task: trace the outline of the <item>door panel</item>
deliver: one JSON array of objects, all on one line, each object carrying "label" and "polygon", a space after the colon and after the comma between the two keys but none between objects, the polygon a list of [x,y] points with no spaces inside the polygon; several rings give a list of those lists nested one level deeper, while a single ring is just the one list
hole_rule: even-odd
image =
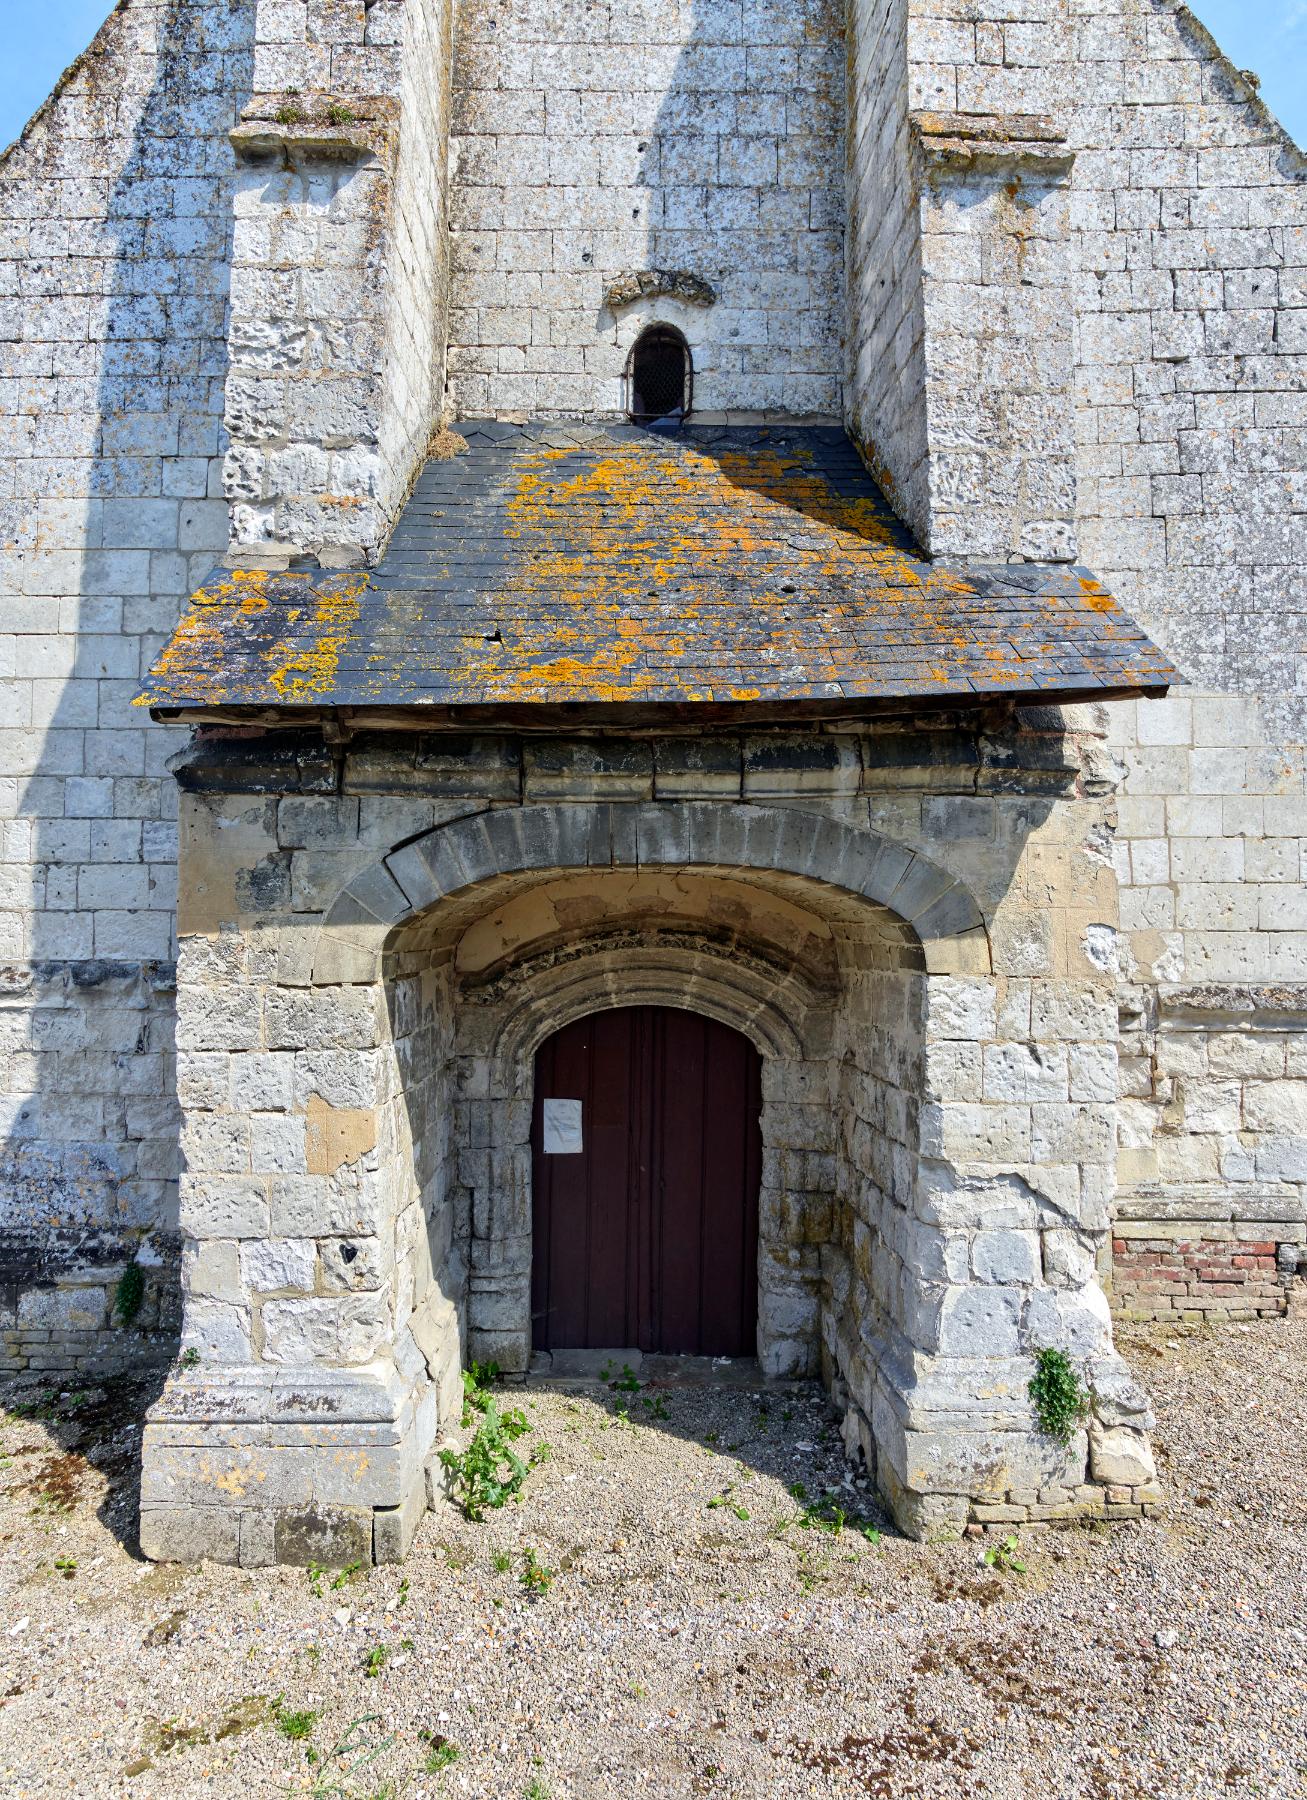
[{"label": "door panel", "polygon": [[[564,1029],[543,1045],[537,1057],[533,1179],[534,1203],[533,1319],[536,1348],[637,1348],[647,1352],[748,1356],[756,1349],[757,1201],[761,1167],[760,1060],[754,1047],[737,1032],[698,1015],[670,1008],[630,1008],[591,1016]],[[541,1119],[545,1099],[581,1100],[583,1150],[578,1156],[543,1153]]]}]

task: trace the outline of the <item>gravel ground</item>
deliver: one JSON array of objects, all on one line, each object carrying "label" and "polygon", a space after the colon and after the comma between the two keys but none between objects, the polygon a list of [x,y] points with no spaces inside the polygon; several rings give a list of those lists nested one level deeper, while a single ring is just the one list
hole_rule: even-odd
[{"label": "gravel ground", "polygon": [[[311,1793],[368,1800],[467,1795],[483,1800],[608,1800],[615,1796],[991,1796],[1003,1800],[1177,1800],[1182,1796],[1307,1796],[1307,1321],[1179,1332],[1124,1330],[1122,1347],[1156,1398],[1159,1460],[1171,1507],[1165,1523],[1026,1534],[1018,1551],[1025,1572],[984,1567],[974,1540],[937,1547],[802,1524],[796,1482],[812,1497],[849,1479],[818,1392],[663,1387],[623,1395],[597,1386],[529,1391],[527,1450],[547,1439],[552,1454],[530,1474],[522,1500],[472,1525],[450,1510],[428,1517],[405,1567],[312,1582],[305,1571],[153,1568],[131,1546],[139,1392],[126,1387],[36,1399],[32,1389],[9,1390],[0,1448],[0,1794],[130,1796],[135,1800]],[[554,1576],[547,1593],[532,1599],[521,1581],[528,1547]],[[846,1513],[876,1515],[863,1490],[842,1488]]]}]

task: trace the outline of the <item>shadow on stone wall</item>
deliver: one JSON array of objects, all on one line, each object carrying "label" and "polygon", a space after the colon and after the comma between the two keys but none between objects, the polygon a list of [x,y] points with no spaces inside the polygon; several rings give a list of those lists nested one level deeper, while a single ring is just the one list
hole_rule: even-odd
[{"label": "shadow on stone wall", "polygon": [[139,1514],[142,1428],[145,1415],[162,1390],[167,1366],[157,1360],[133,1372],[113,1374],[100,1381],[92,1370],[75,1376],[30,1371],[0,1382],[0,1415],[20,1426],[19,1433],[6,1439],[14,1453],[7,1494],[39,1515],[58,1517],[93,1499],[98,1488],[97,1517],[132,1556],[140,1561]]},{"label": "shadow on stone wall", "polygon": [[[250,86],[254,0],[149,0],[116,11],[79,69],[12,155],[28,165],[6,188],[31,219],[30,253],[19,265],[37,294],[23,315],[45,447],[20,467],[31,497],[8,531],[43,635],[18,641],[35,698],[31,775],[20,784],[18,816],[29,823],[34,905],[28,958],[4,970],[8,1052],[25,1077],[0,1153],[0,1367],[95,1370],[169,1353],[177,1331],[178,1120],[174,1049],[176,801],[165,761],[182,739],[131,707],[140,676],[174,625],[183,599],[227,542],[220,463],[233,162],[226,135]],[[117,1279],[133,1259],[144,1272],[144,1293],[129,1333],[113,1307]],[[127,145],[118,140],[119,111],[137,114]],[[98,184],[106,189],[95,216],[86,216]]]}]

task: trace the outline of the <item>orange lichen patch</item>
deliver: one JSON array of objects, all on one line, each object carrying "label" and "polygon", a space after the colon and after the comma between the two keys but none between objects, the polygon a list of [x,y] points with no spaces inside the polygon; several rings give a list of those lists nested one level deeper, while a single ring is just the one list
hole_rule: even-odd
[{"label": "orange lichen patch", "polygon": [[272,670],[269,680],[281,699],[300,700],[329,694],[334,686],[340,654],[360,616],[360,599],[367,586],[366,574],[345,578],[338,578],[318,590],[313,621],[314,641]]},{"label": "orange lichen patch", "polygon": [[[267,611],[267,571],[231,571],[199,589],[155,664],[152,674],[164,685],[175,679],[188,687],[197,670],[221,668],[225,644],[227,616],[234,614],[249,620]],[[136,695],[133,705],[151,705],[150,695]]]},{"label": "orange lichen patch", "polygon": [[[758,583],[743,602],[765,637],[754,653],[771,666],[820,664],[826,679],[836,679],[835,662],[809,609],[797,620],[791,596],[801,583],[851,575],[868,556],[890,584],[891,604],[904,604],[923,578],[904,545],[903,533],[874,494],[840,495],[814,469],[805,451],[709,454],[651,439],[622,445],[580,463],[569,451],[551,447],[530,451],[515,463],[503,530],[518,551],[501,605],[520,625],[494,650],[478,643],[455,681],[475,681],[488,701],[630,699],[653,691],[669,659],[685,656],[690,640],[709,654],[732,646],[712,643],[709,608],[733,591],[743,565]],[[701,682],[686,691],[690,698],[754,698],[761,690],[732,683],[719,691]],[[832,604],[829,629],[838,635],[840,607]]]},{"label": "orange lichen patch", "polygon": [[1117,604],[1113,596],[1094,579],[1088,576],[1078,576],[1079,585],[1085,597],[1085,604],[1091,610],[1102,613],[1111,613],[1118,610]]},{"label": "orange lichen patch", "polygon": [[233,652],[238,653],[243,674],[250,663],[258,668],[260,682],[282,700],[301,701],[329,694],[334,686],[340,654],[359,621],[361,597],[367,586],[367,575],[360,573],[315,580],[312,573],[224,570],[198,591],[151,673],[157,690],[135,703],[153,704],[170,695],[217,702],[228,693],[233,674]]}]

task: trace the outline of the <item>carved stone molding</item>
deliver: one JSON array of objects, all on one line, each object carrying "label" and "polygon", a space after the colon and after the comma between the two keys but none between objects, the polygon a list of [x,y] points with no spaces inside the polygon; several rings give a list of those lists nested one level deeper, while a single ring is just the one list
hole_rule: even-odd
[{"label": "carved stone molding", "polygon": [[300,94],[257,94],[247,103],[229,136],[238,159],[253,160],[279,155],[286,160],[323,159],[358,161],[373,155],[383,161],[390,161],[398,134],[399,109],[396,100],[385,96],[350,96],[344,99],[327,93]]},{"label": "carved stone molding", "polygon": [[614,311],[644,299],[670,298],[695,306],[710,307],[717,302],[717,290],[705,279],[689,271],[655,269],[623,272],[610,282],[604,293],[604,305]]}]

